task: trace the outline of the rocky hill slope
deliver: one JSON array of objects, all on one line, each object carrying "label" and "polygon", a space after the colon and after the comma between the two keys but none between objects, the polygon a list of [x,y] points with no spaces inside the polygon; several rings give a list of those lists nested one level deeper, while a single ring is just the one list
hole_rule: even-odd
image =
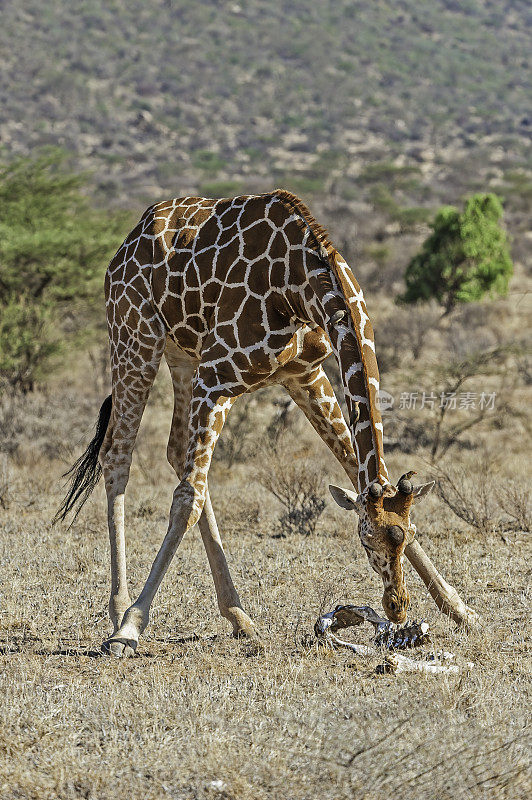
[{"label": "rocky hill slope", "polygon": [[[387,1],[328,0],[312,4],[298,0],[187,3],[182,0],[81,0],[75,1],[8,0],[3,3],[0,132],[4,155],[28,151],[46,144],[58,144],[74,152],[78,165],[94,169],[99,190],[106,200],[139,206],[162,195],[196,192],[223,194],[286,185],[308,198],[336,195],[347,203],[363,200],[370,184],[382,182],[398,194],[398,201],[422,204],[441,198],[450,199],[483,183],[522,174],[532,121],[527,105],[531,9],[527,2],[491,0]],[[367,175],[366,165],[384,161],[381,170]]]}]

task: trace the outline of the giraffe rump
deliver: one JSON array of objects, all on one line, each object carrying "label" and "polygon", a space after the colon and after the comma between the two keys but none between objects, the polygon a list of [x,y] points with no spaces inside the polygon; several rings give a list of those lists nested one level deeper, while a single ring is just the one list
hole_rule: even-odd
[{"label": "giraffe rump", "polygon": [[88,445],[85,451],[62,477],[70,479],[69,489],[65,498],[54,516],[52,524],[56,524],[59,520],[63,522],[71,510],[76,509],[72,522],[73,523],[101,477],[102,469],[99,460],[99,454],[108,426],[112,409],[112,395],[110,395],[102,402],[97,421],[95,435]]}]

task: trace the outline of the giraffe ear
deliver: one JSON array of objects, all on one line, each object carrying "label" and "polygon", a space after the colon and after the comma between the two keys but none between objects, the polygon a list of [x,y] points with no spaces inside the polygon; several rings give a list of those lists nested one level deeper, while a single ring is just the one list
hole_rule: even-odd
[{"label": "giraffe ear", "polygon": [[359,497],[355,492],[333,485],[329,485],[329,490],[333,498],[337,504],[346,510],[360,512],[359,501]]},{"label": "giraffe ear", "polygon": [[432,490],[435,485],[435,481],[430,481],[430,482],[417,486],[413,488],[413,496],[416,500],[420,500]]}]

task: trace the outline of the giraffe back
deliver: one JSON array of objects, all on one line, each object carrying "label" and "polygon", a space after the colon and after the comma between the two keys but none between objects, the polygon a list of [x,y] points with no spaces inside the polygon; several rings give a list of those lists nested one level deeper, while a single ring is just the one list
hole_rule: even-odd
[{"label": "giraffe back", "polygon": [[242,352],[264,341],[265,368],[270,368],[269,352],[280,352],[295,333],[294,317],[303,316],[297,291],[305,280],[301,247],[304,223],[299,215],[280,201],[279,192],[266,195],[242,196],[229,199],[216,200],[196,197],[175,199],[152,206],[127,238],[109,267],[107,292],[108,303],[121,305],[120,314],[129,313],[141,323],[141,315],[134,310],[147,301],[158,312],[170,337],[189,355],[199,358],[208,335],[215,329],[232,352]]}]

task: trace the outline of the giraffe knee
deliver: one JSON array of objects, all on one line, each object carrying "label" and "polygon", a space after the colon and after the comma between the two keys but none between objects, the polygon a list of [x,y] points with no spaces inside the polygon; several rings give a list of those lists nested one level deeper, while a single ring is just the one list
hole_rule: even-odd
[{"label": "giraffe knee", "polygon": [[129,477],[131,461],[131,454],[118,454],[111,446],[101,459],[102,472],[106,489],[108,491],[112,489],[116,491],[119,490],[125,490]]},{"label": "giraffe knee", "polygon": [[182,480],[176,488],[174,492],[171,513],[171,518],[181,517],[187,529],[193,526],[198,522],[202,512],[205,500],[206,492],[206,487],[195,486],[186,480]]}]

